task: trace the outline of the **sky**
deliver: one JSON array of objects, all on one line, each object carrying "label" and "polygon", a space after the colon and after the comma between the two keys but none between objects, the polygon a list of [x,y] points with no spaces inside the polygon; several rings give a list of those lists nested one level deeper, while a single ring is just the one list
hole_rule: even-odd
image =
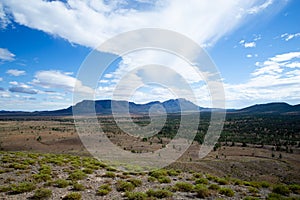
[{"label": "sky", "polygon": [[[256,104],[275,102],[286,102],[293,105],[300,104],[300,0],[228,0],[224,1],[208,0],[129,0],[73,0],[57,1],[27,0],[26,4],[16,0],[0,0],[0,110],[21,110],[26,111],[63,109],[77,103],[73,99],[74,88],[84,97],[92,96],[96,99],[111,99],[115,89],[121,86],[122,92],[127,93],[128,100],[138,103],[144,103],[157,100],[162,101],[174,98],[188,98],[179,86],[184,82],[188,83],[195,95],[197,104],[204,107],[212,107],[211,94],[205,82],[206,72],[197,72],[191,65],[175,55],[156,50],[146,49],[121,55],[112,50],[103,51],[97,48],[106,41],[124,32],[147,28],[158,28],[174,31],[192,40],[203,48],[215,65],[222,79],[225,96],[226,108],[240,108]],[[78,73],[83,63],[92,51],[97,51],[104,59],[117,55],[117,60],[108,66],[94,87],[87,85],[78,78]],[[166,79],[178,89],[169,88],[162,84],[149,84],[149,80],[159,83],[159,79]],[[157,64],[163,68],[138,68],[149,64]],[[165,70],[162,66],[169,66],[171,70]],[[181,89],[180,95],[175,93]]]}]

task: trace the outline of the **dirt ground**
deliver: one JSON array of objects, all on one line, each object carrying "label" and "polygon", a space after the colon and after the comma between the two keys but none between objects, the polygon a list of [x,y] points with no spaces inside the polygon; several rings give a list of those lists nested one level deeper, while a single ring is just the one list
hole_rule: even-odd
[{"label": "dirt ground", "polygon": [[[198,171],[210,173],[219,176],[229,176],[243,179],[244,180],[265,180],[271,182],[300,183],[300,150],[296,149],[291,153],[273,151],[271,146],[266,146],[262,147],[250,145],[244,147],[240,144],[235,144],[235,146],[223,146],[217,150],[211,152],[203,159],[199,159],[198,156],[200,145],[194,142],[181,158],[170,165],[179,169]],[[65,120],[41,119],[21,120],[23,119],[13,120],[4,120],[0,121],[0,148],[4,151],[28,151],[46,153],[65,153],[79,155],[89,155],[89,153],[85,148],[76,132],[75,126],[70,118]],[[120,146],[125,150],[133,151],[140,153],[152,151],[162,148],[168,143],[169,139],[162,138],[162,141],[156,138],[146,141],[142,141],[141,138],[137,138],[120,134],[108,133],[110,139],[114,143]]]}]

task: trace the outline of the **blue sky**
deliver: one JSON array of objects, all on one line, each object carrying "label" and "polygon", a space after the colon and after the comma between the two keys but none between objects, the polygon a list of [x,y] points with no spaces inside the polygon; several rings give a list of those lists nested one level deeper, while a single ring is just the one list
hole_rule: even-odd
[{"label": "blue sky", "polygon": [[[193,40],[205,49],[216,65],[222,77],[225,92],[226,108],[239,108],[255,104],[271,102],[286,102],[294,105],[300,103],[300,28],[299,24],[300,14],[300,2],[296,0],[262,0],[244,1],[230,0],[221,2],[190,0],[189,2],[178,0],[158,0],[154,1],[142,0],[129,1],[125,0],[108,1],[102,0],[83,0],[55,1],[29,0],[25,4],[21,4],[16,0],[0,0],[0,110],[50,110],[68,107],[74,103],[72,95],[75,86],[79,87],[84,96],[93,93],[96,99],[112,98],[112,92],[123,76],[128,74],[128,87],[135,85],[140,87],[129,99],[139,103],[157,100],[161,101],[177,97],[167,88],[154,85],[140,86],[147,77],[156,78],[162,74],[149,70],[147,76],[133,70],[138,66],[153,62],[173,66],[190,84],[196,94],[197,102],[200,106],[211,106],[209,93],[202,80],[194,76],[186,64],[167,55],[151,51],[139,52],[121,57],[107,69],[106,73],[99,82],[96,88],[90,88],[79,81],[76,77],[82,63],[92,50],[108,39],[126,31],[135,30],[141,28],[163,28],[175,31],[184,35]],[[101,55],[109,57],[113,52],[106,52]]]}]

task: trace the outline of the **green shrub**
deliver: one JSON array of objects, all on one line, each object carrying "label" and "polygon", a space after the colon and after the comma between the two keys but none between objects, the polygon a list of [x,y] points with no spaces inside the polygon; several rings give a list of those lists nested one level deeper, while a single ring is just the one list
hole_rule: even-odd
[{"label": "green shrub", "polygon": [[138,187],[142,185],[142,181],[141,180],[132,178],[133,179],[129,179],[128,182],[132,183],[135,187]]},{"label": "green shrub", "polygon": [[193,177],[196,178],[202,178],[203,176],[203,174],[201,173],[193,173]]},{"label": "green shrub", "polygon": [[18,170],[16,169],[23,170],[28,169],[29,165],[22,164],[18,163],[13,163],[9,165],[9,168],[12,168]]},{"label": "green shrub", "polygon": [[62,179],[58,179],[54,182],[54,186],[58,187],[59,188],[64,188],[68,186],[69,185],[69,181]]},{"label": "green shrub", "polygon": [[291,191],[296,194],[300,194],[300,185],[296,184],[293,184],[288,186]]},{"label": "green shrub", "polygon": [[204,198],[210,196],[210,193],[207,187],[207,186],[201,184],[197,184],[194,189],[194,190],[197,194],[197,197],[202,198]]},{"label": "green shrub", "polygon": [[214,180],[214,181],[218,179],[218,177],[208,174],[206,174],[206,178],[211,181]]},{"label": "green shrub", "polygon": [[82,171],[87,174],[91,174],[95,171],[93,169],[89,168],[84,168]]},{"label": "green shrub", "polygon": [[51,175],[42,173],[37,173],[39,174],[34,174],[32,177],[38,182],[42,182],[45,181],[43,182],[51,180]]},{"label": "green shrub", "polygon": [[25,192],[29,192],[33,191],[36,187],[34,183],[28,182],[22,182],[16,185],[14,183],[11,188],[11,193],[16,194],[24,193]]},{"label": "green shrub", "polygon": [[195,180],[195,184],[208,184],[208,180],[205,178],[200,178]]},{"label": "green shrub", "polygon": [[7,192],[11,190],[11,186],[0,186],[0,192]]},{"label": "green shrub", "polygon": [[149,178],[148,176],[148,182],[155,182],[156,180],[156,178],[150,176]]},{"label": "green shrub", "polygon": [[142,192],[126,192],[125,195],[126,196],[128,200],[146,200],[147,198],[147,194],[146,194]]},{"label": "green shrub", "polygon": [[222,178],[217,178],[215,181],[221,185],[227,185],[228,183],[228,181],[226,179]]},{"label": "green shrub", "polygon": [[159,169],[161,170],[157,170],[149,172],[149,176],[150,176],[154,177],[158,179],[160,177],[164,177],[168,175],[167,171],[164,169]]},{"label": "green shrub", "polygon": [[220,188],[219,191],[219,193],[225,195],[229,197],[233,197],[234,195],[234,191],[232,189],[228,188]]},{"label": "green shrub", "polygon": [[281,200],[285,198],[281,195],[276,193],[271,193],[267,195],[269,196],[265,199],[270,200]]},{"label": "green shrub", "polygon": [[103,177],[114,178],[116,177],[115,173],[111,172],[106,172],[103,176]]},{"label": "green shrub", "polygon": [[112,190],[111,186],[108,184],[104,184],[100,186],[99,187],[96,193],[96,194],[100,196],[104,196],[111,192]]},{"label": "green shrub", "polygon": [[171,169],[167,171],[167,174],[170,176],[177,176],[182,172],[179,170]]},{"label": "green shrub", "polygon": [[45,174],[51,175],[52,171],[50,166],[48,165],[42,165],[39,170],[40,173]]},{"label": "green shrub", "polygon": [[165,176],[162,176],[158,178],[159,183],[170,183],[171,181],[171,179],[170,178]]},{"label": "green shrub", "polygon": [[234,185],[242,185],[244,182],[239,179],[234,179],[233,181]]},{"label": "green shrub", "polygon": [[72,192],[68,194],[61,199],[65,200],[81,200],[82,196],[80,193],[74,192]]},{"label": "green shrub", "polygon": [[266,182],[268,181],[263,181],[259,184],[261,184],[261,187],[265,188],[269,188],[270,187],[270,183]]},{"label": "green shrub", "polygon": [[273,186],[272,192],[278,194],[288,196],[290,192],[289,188],[285,185],[277,185]]},{"label": "green shrub", "polygon": [[243,198],[243,200],[259,200],[259,198],[250,196],[246,196],[248,197]]},{"label": "green shrub", "polygon": [[178,191],[185,192],[189,192],[193,190],[193,185],[191,183],[183,182],[177,182],[174,187],[175,190]]},{"label": "green shrub", "polygon": [[212,190],[219,190],[220,188],[220,186],[216,184],[211,184],[208,188]]},{"label": "green shrub", "polygon": [[73,188],[72,189],[76,191],[84,191],[85,190],[85,186],[82,184],[76,182],[74,183],[73,184]]},{"label": "green shrub", "polygon": [[251,186],[251,187],[248,188],[248,191],[253,194],[257,193],[260,191],[256,188]]},{"label": "green shrub", "polygon": [[134,190],[135,187],[132,183],[120,180],[118,182],[117,180],[116,187],[117,191],[122,191],[127,192],[125,191],[130,191]]},{"label": "green shrub", "polygon": [[76,180],[80,180],[84,179],[87,175],[81,170],[76,170],[70,174],[68,179],[73,180],[73,181]]},{"label": "green shrub", "polygon": [[154,189],[150,189],[145,193],[150,197],[160,198],[165,198],[173,196],[173,193],[168,190],[164,189],[152,190]]},{"label": "green shrub", "polygon": [[45,199],[49,199],[52,195],[52,191],[49,189],[43,188],[39,188],[41,189],[37,189],[34,194],[31,198],[32,199],[36,200]]}]

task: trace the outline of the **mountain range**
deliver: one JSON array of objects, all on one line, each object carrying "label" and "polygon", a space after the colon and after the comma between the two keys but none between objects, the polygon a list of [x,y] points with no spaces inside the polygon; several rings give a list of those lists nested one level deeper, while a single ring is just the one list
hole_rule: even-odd
[{"label": "mountain range", "polygon": [[[160,113],[164,112],[168,113],[193,112],[204,112],[219,111],[222,109],[212,108],[208,108],[200,107],[187,100],[183,99],[172,99],[163,102],[155,101],[144,104],[137,104],[132,102],[115,100],[85,100],[80,102],[73,106],[67,107],[69,108],[50,111],[37,111],[33,112],[11,111],[0,111],[0,115],[5,116],[68,116],[73,114],[73,110],[78,115],[88,115],[92,113],[96,112],[97,115],[109,115],[113,113],[126,113],[128,109],[130,114],[144,114],[149,113],[150,110],[153,113]],[[275,103],[259,104],[240,109],[226,109],[226,113],[249,114],[300,114],[300,104],[294,106],[289,104],[279,102],[281,103]]]}]

